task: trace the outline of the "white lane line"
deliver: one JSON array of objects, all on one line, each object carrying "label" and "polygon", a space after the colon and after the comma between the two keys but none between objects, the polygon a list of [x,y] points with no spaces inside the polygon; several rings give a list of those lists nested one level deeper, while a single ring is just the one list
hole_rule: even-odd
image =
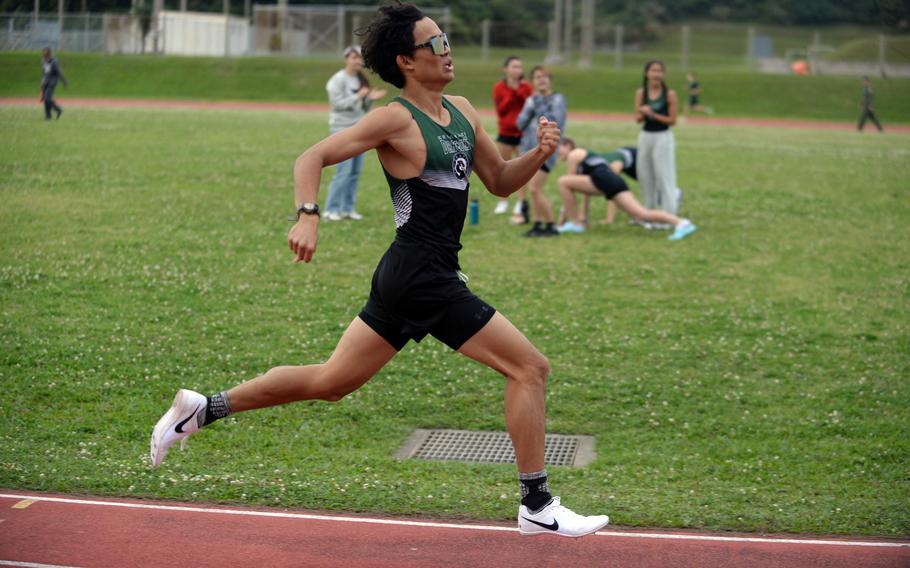
[{"label": "white lane line", "polygon": [[[48,502],[141,509],[276,518],[283,518],[307,520],[434,528],[512,532],[517,532],[518,528],[512,527],[415,521],[322,515],[262,511],[163,505],[110,501],[101,501],[71,498],[49,497],[37,495],[22,495],[0,494],[0,498],[17,499],[29,499]],[[876,541],[823,540],[778,538],[744,537],[663,533],[639,533],[633,532],[599,531],[595,535],[622,538],[639,538],[673,540],[684,540],[805,545],[848,546],[890,548],[901,548],[910,547],[910,542]]]},{"label": "white lane line", "polygon": [[4,560],[0,560],[0,566],[9,566],[29,568],[76,568],[71,566],[54,565],[46,564],[25,562]]}]

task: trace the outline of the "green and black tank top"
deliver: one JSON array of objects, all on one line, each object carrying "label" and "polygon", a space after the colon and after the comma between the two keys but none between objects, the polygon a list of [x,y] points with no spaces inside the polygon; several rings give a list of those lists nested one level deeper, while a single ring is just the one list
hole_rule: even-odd
[{"label": "green and black tank top", "polygon": [[458,269],[458,252],[461,248],[460,239],[467,209],[469,181],[473,168],[473,151],[475,143],[475,134],[472,124],[453,104],[443,97],[443,105],[449,111],[450,121],[446,126],[438,124],[414,105],[400,96],[393,99],[408,109],[419,127],[427,149],[426,161],[422,172],[416,177],[404,180],[396,178],[382,167],[390,187],[396,226],[396,243],[407,245],[419,245],[434,249],[447,268]]},{"label": "green and black tank top", "polygon": [[[665,116],[669,116],[667,96],[667,90],[662,88],[661,93],[657,99],[650,100],[647,85],[643,89],[643,94],[644,104],[650,106],[655,113]],[[667,131],[669,126],[656,120],[646,117],[643,126],[643,131],[654,132]]]}]

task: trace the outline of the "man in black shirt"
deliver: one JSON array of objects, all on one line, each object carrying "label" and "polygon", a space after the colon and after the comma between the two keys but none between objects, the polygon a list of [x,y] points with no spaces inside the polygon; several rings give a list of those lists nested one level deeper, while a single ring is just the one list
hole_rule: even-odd
[{"label": "man in black shirt", "polygon": [[870,119],[877,128],[879,132],[883,132],[883,128],[880,123],[875,113],[874,102],[874,94],[871,86],[871,82],[868,76],[864,76],[864,87],[862,105],[862,113],[857,127],[859,131],[863,130],[867,119]]},{"label": "man in black shirt", "polygon": [[68,87],[68,83],[62,71],[56,58],[52,56],[51,49],[46,47],[42,50],[43,66],[43,76],[40,89],[40,96],[39,101],[43,101],[45,109],[46,120],[50,120],[52,109],[56,114],[56,118],[59,119],[62,113],[62,109],[53,99],[54,94],[58,81],[62,81],[64,88]]}]

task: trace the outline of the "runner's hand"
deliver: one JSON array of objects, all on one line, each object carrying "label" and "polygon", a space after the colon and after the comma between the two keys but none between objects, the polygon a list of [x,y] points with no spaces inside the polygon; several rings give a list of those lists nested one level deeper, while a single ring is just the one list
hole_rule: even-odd
[{"label": "runner's hand", "polygon": [[318,222],[319,218],[315,215],[301,215],[298,221],[290,230],[288,236],[288,243],[290,248],[296,256],[294,262],[304,262],[309,263],[312,259],[316,249],[318,237]]},{"label": "runner's hand", "polygon": [[560,131],[557,123],[549,120],[545,116],[541,116],[539,120],[539,125],[537,131],[538,143],[538,147],[542,150],[549,156],[553,154],[558,147],[560,139]]}]

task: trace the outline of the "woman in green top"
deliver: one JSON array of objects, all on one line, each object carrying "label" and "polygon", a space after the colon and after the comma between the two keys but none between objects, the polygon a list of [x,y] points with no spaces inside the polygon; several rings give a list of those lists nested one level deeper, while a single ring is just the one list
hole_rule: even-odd
[{"label": "woman in green top", "polygon": [[675,140],[670,127],[676,124],[678,105],[677,95],[675,91],[668,89],[664,81],[665,67],[662,61],[654,60],[648,62],[644,68],[643,86],[635,92],[635,111],[636,121],[642,123],[643,127],[638,140],[639,157],[638,170],[639,182],[642,189],[643,205],[648,209],[659,209],[675,215],[678,208],[675,160]]}]

